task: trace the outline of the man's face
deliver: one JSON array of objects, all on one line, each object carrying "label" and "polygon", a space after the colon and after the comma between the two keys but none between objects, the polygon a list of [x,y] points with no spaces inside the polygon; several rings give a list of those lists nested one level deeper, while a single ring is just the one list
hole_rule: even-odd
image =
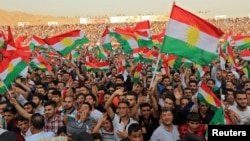
[{"label": "man's face", "polygon": [[137,130],[139,131],[133,131],[129,137],[129,140],[132,141],[143,141],[143,137],[142,130]]},{"label": "man's face", "polygon": [[61,102],[61,97],[58,95],[52,95],[52,101],[56,102],[57,104]]},{"label": "man's face", "polygon": [[13,113],[9,112],[4,112],[4,118],[5,122],[9,123],[11,121],[15,119],[15,115]]},{"label": "man's face", "polygon": [[18,121],[17,123],[17,127],[22,131],[20,132],[26,133],[28,131],[29,127],[29,121],[27,120],[23,120],[25,121]]},{"label": "man's face", "polygon": [[238,106],[241,108],[246,108],[247,106],[247,95],[245,94],[237,94],[236,96],[236,100],[235,98],[237,105]]},{"label": "man's face", "polygon": [[143,88],[138,84],[134,84],[133,89],[133,90],[136,94],[140,94],[141,93]]},{"label": "man's face", "polygon": [[95,104],[95,102],[91,96],[86,96],[85,102],[87,102],[92,106],[96,105]]},{"label": "man's face", "polygon": [[59,91],[62,91],[64,87],[64,84],[62,83],[58,83],[57,87]]},{"label": "man's face", "polygon": [[66,82],[68,81],[70,76],[68,75],[70,74],[65,74],[67,73],[63,74],[62,79],[65,83]]},{"label": "man's face", "polygon": [[198,121],[189,121],[187,122],[188,128],[191,132],[197,132],[198,128],[200,124]]},{"label": "man's face", "polygon": [[107,94],[105,95],[104,96],[103,103],[106,103],[110,97],[112,95]]},{"label": "man's face", "polygon": [[151,114],[151,108],[148,106],[144,106],[146,107],[142,107],[141,110],[141,114],[144,119],[149,119],[149,118]]},{"label": "man's face", "polygon": [[124,103],[120,103],[118,106],[118,112],[120,117],[124,117],[128,115],[129,111],[129,109],[128,105],[127,105]]},{"label": "man's face", "polygon": [[33,97],[32,102],[34,102],[36,106],[39,106],[41,103],[41,99],[40,101],[38,97]]},{"label": "man's face", "polygon": [[84,87],[81,87],[80,89],[81,93],[86,94],[84,95],[88,94],[88,90]]},{"label": "man's face", "polygon": [[32,105],[29,104],[24,106],[24,110],[29,113],[32,114],[34,110],[32,106]]},{"label": "man's face", "polygon": [[135,106],[136,102],[135,96],[131,95],[126,95],[126,98],[129,103],[130,108],[134,106]]},{"label": "man's face", "polygon": [[44,88],[39,88],[38,87],[37,92],[42,94],[45,95],[45,91]]},{"label": "man's face", "polygon": [[191,83],[190,82],[189,87],[191,90],[194,95],[197,91],[198,89],[198,88],[196,84],[197,83]]},{"label": "man's face", "polygon": [[51,105],[47,105],[49,106],[45,106],[44,109],[44,113],[45,117],[49,119],[53,117],[55,115],[56,109]]},{"label": "man's face", "polygon": [[174,107],[174,103],[171,99],[167,98],[165,98],[164,101],[164,107],[167,108],[173,109]]},{"label": "man's face", "polygon": [[64,101],[64,106],[67,110],[72,108],[74,103],[73,98],[71,97],[66,97]]},{"label": "man's face", "polygon": [[208,81],[207,84],[208,87],[210,87],[210,89],[213,89],[215,85],[212,81]]},{"label": "man's face", "polygon": [[162,120],[163,125],[167,126],[172,125],[173,118],[173,114],[169,111],[164,111],[166,112],[162,112],[160,116],[161,122]]},{"label": "man's face", "polygon": [[88,115],[90,114],[90,109],[88,105],[87,104],[83,104],[81,107],[81,110],[79,111],[84,112]]},{"label": "man's face", "polygon": [[183,94],[186,98],[191,99],[192,97],[192,91],[190,89],[186,89],[185,91],[184,89],[184,94]]},{"label": "man's face", "polygon": [[116,79],[116,84],[120,84],[123,85],[123,80],[122,80],[119,78]]}]

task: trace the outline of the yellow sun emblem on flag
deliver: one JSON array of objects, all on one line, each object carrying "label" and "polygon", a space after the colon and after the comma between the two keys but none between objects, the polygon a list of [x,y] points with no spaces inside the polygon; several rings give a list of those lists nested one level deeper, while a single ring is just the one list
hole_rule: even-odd
[{"label": "yellow sun emblem on flag", "polygon": [[10,63],[7,69],[9,71],[7,72],[11,72],[15,69],[14,68],[13,64]]},{"label": "yellow sun emblem on flag", "polygon": [[243,38],[243,42],[245,43],[249,43],[250,42],[250,38],[248,36],[247,38]]},{"label": "yellow sun emblem on flag", "polygon": [[195,47],[198,42],[200,37],[200,33],[198,28],[194,26],[191,26],[187,29],[186,34],[186,38],[187,44],[191,47]]},{"label": "yellow sun emblem on flag", "polygon": [[3,87],[4,85],[2,80],[0,80],[0,87]]},{"label": "yellow sun emblem on flag", "polygon": [[73,45],[74,41],[73,42],[72,38],[67,37],[65,38],[61,41],[62,45],[66,47],[71,46]]},{"label": "yellow sun emblem on flag", "polygon": [[129,35],[123,34],[122,37],[127,40],[131,38]]}]

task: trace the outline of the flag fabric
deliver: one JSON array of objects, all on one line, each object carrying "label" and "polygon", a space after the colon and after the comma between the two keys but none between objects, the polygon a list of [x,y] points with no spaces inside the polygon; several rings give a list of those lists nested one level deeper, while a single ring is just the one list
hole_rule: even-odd
[{"label": "flag fabric", "polygon": [[133,49],[138,48],[139,48],[138,43],[134,34],[131,33],[119,28],[115,28],[117,29],[114,29],[115,33],[121,35],[118,37],[118,41],[121,45],[125,53],[132,53]]},{"label": "flag fabric", "polygon": [[89,41],[87,37],[85,35],[83,31],[79,30],[74,30],[72,31],[66,32],[66,33],[55,36],[49,38],[43,39],[45,43],[46,43],[60,54],[60,55],[65,56],[78,46],[82,44],[88,43]]},{"label": "flag fabric", "polygon": [[101,46],[98,46],[96,47],[97,51],[97,56],[98,58],[103,60],[107,60],[108,56],[108,54],[106,50]]},{"label": "flag fabric", "polygon": [[250,51],[249,50],[245,50],[240,52],[240,56],[243,60],[248,61],[250,61]]},{"label": "flag fabric", "polygon": [[164,37],[166,29],[164,28],[161,33],[154,35],[152,35],[152,39],[153,45],[154,46],[158,48],[162,48],[161,47]]},{"label": "flag fabric", "polygon": [[42,56],[39,56],[35,57],[35,58],[31,60],[30,65],[31,68],[34,69],[38,69],[43,71],[43,72],[47,71],[51,72],[52,70],[52,68]]},{"label": "flag fabric", "polygon": [[43,41],[44,40],[36,36],[33,36],[30,43],[29,44],[30,49],[34,52],[36,47],[39,47],[46,48],[49,46]]},{"label": "flag fabric", "polygon": [[231,31],[225,35],[222,45],[223,52],[226,52],[227,47],[230,46],[231,48],[230,44],[232,40],[232,36],[230,35],[232,35],[232,31]]},{"label": "flag fabric", "polygon": [[229,46],[227,46],[228,58],[227,59],[228,63],[232,64],[233,66],[235,63],[235,59],[233,51],[231,47]]},{"label": "flag fabric", "polygon": [[247,36],[237,35],[239,36],[234,36],[233,39],[235,43],[235,44],[238,48],[239,50],[243,50],[249,48],[250,46],[250,36],[249,35]]},{"label": "flag fabric", "polygon": [[203,65],[210,65],[211,61],[217,59],[218,57],[217,49],[219,44],[219,40],[223,33],[222,31],[214,26],[210,23],[191,13],[175,5],[173,5],[172,11],[170,17],[164,39],[163,44],[161,48],[161,52],[166,53],[172,54],[184,57],[198,64]]},{"label": "flag fabric", "polygon": [[243,69],[242,70],[248,79],[250,79],[250,70],[249,66],[245,66],[241,68]]},{"label": "flag fabric", "polygon": [[4,42],[6,42],[5,39],[4,34],[1,33],[0,36],[0,48],[3,48],[4,47],[6,43]]},{"label": "flag fabric", "polygon": [[197,64],[196,63],[197,73],[197,79],[199,80],[203,77],[206,72],[208,72],[209,68],[207,66],[203,67],[201,65]]},{"label": "flag fabric", "polygon": [[101,45],[99,46],[103,46],[106,50],[112,51],[111,39],[109,33],[108,27],[106,27],[102,35],[101,42],[100,41]]},{"label": "flag fabric", "polygon": [[208,105],[209,107],[210,105],[213,109],[217,109],[217,108],[222,106],[222,105],[221,101],[220,101],[209,87],[203,82],[202,82],[198,90],[198,94],[197,96],[198,100],[199,100],[204,103]]},{"label": "flag fabric", "polygon": [[11,84],[28,65],[25,61],[23,61],[21,57],[18,57],[14,58],[9,58],[5,60],[0,63],[0,93],[1,95],[8,90],[4,87],[6,86],[8,89],[11,85]]},{"label": "flag fabric", "polygon": [[109,62],[97,62],[91,63],[86,61],[85,63],[84,70],[86,71],[99,72],[103,72],[104,70],[104,72],[109,70]]},{"label": "flag fabric", "polygon": [[133,83],[138,83],[140,80],[140,74],[142,70],[143,66],[143,64],[142,63],[138,63],[135,69],[134,75],[133,78]]}]

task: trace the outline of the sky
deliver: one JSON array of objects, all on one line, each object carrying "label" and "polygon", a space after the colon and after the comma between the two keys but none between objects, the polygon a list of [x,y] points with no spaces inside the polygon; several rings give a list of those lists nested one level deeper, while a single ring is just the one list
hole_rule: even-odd
[{"label": "sky", "polygon": [[[151,14],[155,15],[159,15],[168,14],[171,10],[173,0],[1,0],[0,9],[11,11],[21,11],[26,13],[47,15],[60,16],[67,16],[71,17],[78,16],[82,17],[93,16],[101,16],[105,15],[110,16],[115,16],[118,14],[124,14],[125,16],[146,15]],[[249,16],[250,10],[250,0],[175,0],[176,5],[178,5],[183,8],[197,15],[204,17],[211,18],[217,15],[227,15],[227,17],[236,17]],[[200,11],[206,11],[206,13],[197,13]]]}]

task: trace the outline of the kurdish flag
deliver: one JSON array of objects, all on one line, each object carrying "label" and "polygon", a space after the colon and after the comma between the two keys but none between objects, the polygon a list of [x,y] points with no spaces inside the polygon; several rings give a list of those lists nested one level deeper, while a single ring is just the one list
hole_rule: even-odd
[{"label": "kurdish flag", "polygon": [[82,30],[73,30],[60,35],[54,36],[49,38],[43,39],[46,43],[59,53],[60,55],[65,56],[69,53],[79,45],[84,44],[89,42],[89,41]]},{"label": "kurdish flag", "polygon": [[133,36],[135,35],[131,33],[119,28],[115,28],[117,29],[113,30],[121,36],[119,37],[123,39],[117,41],[122,45],[122,47],[125,53],[132,53],[133,49],[138,48],[139,48],[139,46],[135,36]]},{"label": "kurdish flag", "polygon": [[219,40],[223,33],[222,31],[214,26],[210,23],[191,13],[173,4],[172,12],[171,13],[170,18],[165,35],[162,47],[161,48],[161,52],[166,53],[172,54],[186,58],[198,64],[203,65],[207,65],[211,63],[211,61],[217,59],[218,55],[217,50],[219,44]]},{"label": "kurdish flag", "polygon": [[202,82],[198,90],[198,97],[197,95],[198,100],[208,105],[209,106],[210,106],[215,110],[220,107],[222,106],[222,105],[221,101],[220,101],[209,87],[203,82]]},{"label": "kurdish flag", "polygon": [[248,48],[249,46],[250,48],[250,36],[248,35],[249,36],[244,36],[238,35],[240,36],[234,36],[233,38],[235,42],[235,44],[238,48],[239,50],[243,50]]},{"label": "kurdish flag", "polygon": [[242,66],[242,70],[249,80],[250,78],[250,70],[249,66],[244,66],[243,68]]},{"label": "kurdish flag", "polygon": [[245,51],[241,51],[240,54],[240,55],[243,60],[250,61],[250,51],[248,50],[243,50]]},{"label": "kurdish flag", "polygon": [[97,47],[97,57],[100,59],[107,60],[108,56],[108,54],[105,49],[101,46],[97,46],[96,49]]},{"label": "kurdish flag", "polygon": [[3,48],[4,47],[6,43],[5,38],[3,33],[0,33],[0,48]]},{"label": "kurdish flag", "polygon": [[143,68],[143,64],[142,63],[138,63],[135,69],[135,71],[133,79],[133,83],[138,83],[140,79],[140,74]]},{"label": "kurdish flag", "polygon": [[112,51],[111,39],[109,34],[109,30],[108,27],[106,27],[103,33],[101,40],[100,44],[101,43],[100,47],[101,46],[102,46],[106,49],[110,51]]},{"label": "kurdish flag", "polygon": [[99,62],[91,63],[86,61],[85,63],[84,70],[86,71],[99,72],[108,71],[109,67],[109,62]]},{"label": "kurdish flag", "polygon": [[30,67],[33,69],[38,69],[44,71],[42,72],[49,71],[51,72],[52,68],[42,56],[37,56],[36,58],[32,59],[30,63]]},{"label": "kurdish flag", "polygon": [[30,43],[29,44],[30,49],[33,51],[35,51],[35,47],[41,47],[48,48],[48,45],[43,41],[44,40],[36,36],[33,36]]},{"label": "kurdish flag", "polygon": [[14,58],[10,58],[5,60],[0,63],[0,94],[3,94],[7,91],[5,87],[6,86],[7,88],[11,86],[11,84],[28,65],[27,63],[23,61],[21,57],[18,57]]}]

